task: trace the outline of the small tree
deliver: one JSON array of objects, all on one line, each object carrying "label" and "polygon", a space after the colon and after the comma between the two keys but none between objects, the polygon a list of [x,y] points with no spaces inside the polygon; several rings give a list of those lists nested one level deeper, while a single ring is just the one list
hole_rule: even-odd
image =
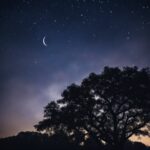
[{"label": "small tree", "polygon": [[[35,126],[36,129],[40,131],[43,130],[49,131],[52,133],[62,130],[64,131],[76,141],[79,140],[80,142],[84,140],[89,137],[94,139],[98,143],[104,143],[111,147],[110,148],[114,150],[118,150],[123,149],[124,144],[133,134],[140,135],[149,135],[150,123],[150,74],[149,69],[145,68],[140,70],[136,67],[126,67],[122,69],[105,67],[103,72],[100,74],[96,74],[92,73],[86,78],[82,81],[81,85],[71,84],[62,94],[62,98],[59,100],[50,102],[45,108],[45,119]],[[80,133],[80,138],[77,138],[77,133]],[[144,127],[144,131],[140,129]]]}]

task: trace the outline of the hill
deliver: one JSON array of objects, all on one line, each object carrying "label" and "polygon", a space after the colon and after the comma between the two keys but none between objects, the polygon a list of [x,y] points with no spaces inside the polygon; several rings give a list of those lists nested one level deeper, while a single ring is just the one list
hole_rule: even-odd
[{"label": "hill", "polygon": [[[108,150],[109,148],[103,145],[98,145],[91,139],[87,140],[87,141],[84,146],[78,146],[74,143],[70,142],[70,141],[66,135],[61,134],[50,136],[46,135],[48,134],[43,134],[35,132],[21,132],[16,136],[14,136],[0,139],[0,149],[3,150],[28,150],[32,149],[41,150],[65,150],[69,149],[76,150],[89,150],[93,149],[96,150],[102,150],[106,149]],[[132,150],[150,150],[150,147],[148,147],[141,143],[137,142],[127,142],[125,146],[125,149]]]}]

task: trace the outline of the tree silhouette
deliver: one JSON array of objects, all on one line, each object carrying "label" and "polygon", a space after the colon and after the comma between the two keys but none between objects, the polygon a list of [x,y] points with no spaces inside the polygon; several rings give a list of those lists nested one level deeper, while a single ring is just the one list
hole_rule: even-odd
[{"label": "tree silhouette", "polygon": [[62,94],[62,98],[56,101],[52,101],[45,107],[44,114],[44,119],[40,122],[34,127],[39,131],[45,131],[50,134],[54,134],[62,130],[74,141],[80,144],[84,142],[89,138],[91,138],[99,144],[102,143],[107,145],[109,149],[118,150],[123,149],[125,143],[133,134],[140,135],[149,135],[150,123],[150,73],[148,67],[140,70],[136,67],[125,67],[122,69],[105,67],[103,72],[100,74],[91,73],[89,76],[82,81],[81,85],[72,84],[65,89]]}]

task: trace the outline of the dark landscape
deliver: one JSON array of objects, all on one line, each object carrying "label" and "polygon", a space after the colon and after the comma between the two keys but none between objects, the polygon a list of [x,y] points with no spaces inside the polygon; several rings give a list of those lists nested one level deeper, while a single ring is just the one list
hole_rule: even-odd
[{"label": "dark landscape", "polygon": [[[84,146],[78,146],[72,143],[71,144],[68,138],[61,134],[50,137],[47,136],[49,135],[43,134],[45,135],[35,132],[21,132],[16,136],[0,139],[0,149],[3,150],[34,150],[32,149],[41,150],[81,150],[108,150],[110,149],[103,145],[98,145],[91,139],[90,138]],[[141,143],[135,142],[130,142],[128,141],[125,146],[125,149],[128,150],[150,150],[150,147],[148,147]]]},{"label": "dark landscape", "polygon": [[145,150],[150,148],[141,143],[129,141],[129,138],[133,135],[141,136],[139,135],[150,136],[150,92],[150,69],[148,68],[139,69],[136,67],[124,67],[124,69],[105,67],[101,74],[92,73],[81,82],[81,86],[73,83],[62,92],[62,98],[51,102],[44,108],[44,119],[34,126],[39,131],[47,134],[43,134],[36,132],[22,132],[17,135],[18,136],[5,138],[0,140],[0,146],[4,149],[76,149],[74,150],[82,149],[93,149],[120,150],[133,149]]}]

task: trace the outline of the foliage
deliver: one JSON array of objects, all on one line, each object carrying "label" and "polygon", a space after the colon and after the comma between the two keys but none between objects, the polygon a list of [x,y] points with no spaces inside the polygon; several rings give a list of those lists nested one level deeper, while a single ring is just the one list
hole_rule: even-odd
[{"label": "foliage", "polygon": [[[39,131],[45,131],[50,134],[53,134],[63,130],[71,139],[79,144],[86,141],[86,139],[91,137],[99,144],[105,143],[113,149],[118,149],[122,148],[124,144],[133,134],[140,135],[149,135],[150,123],[150,73],[148,67],[140,70],[136,67],[125,67],[122,69],[105,67],[103,72],[100,74],[91,73],[88,77],[84,79],[80,85],[73,84],[67,87],[62,94],[62,98],[56,101],[52,101],[45,107],[44,114],[44,120],[34,127]],[[144,131],[140,129],[144,127]]]}]

